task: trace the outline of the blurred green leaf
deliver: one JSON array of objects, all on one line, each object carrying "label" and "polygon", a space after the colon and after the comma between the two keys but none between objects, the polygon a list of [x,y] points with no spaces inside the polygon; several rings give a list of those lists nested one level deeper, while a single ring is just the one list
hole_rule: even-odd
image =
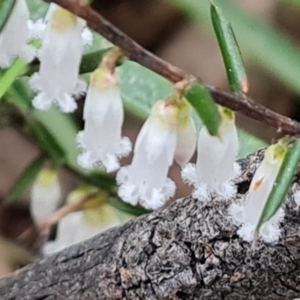
[{"label": "blurred green leaf", "polygon": [[218,136],[218,131],[221,120],[220,114],[219,114],[217,106],[206,87],[196,82],[193,82],[186,91],[185,94],[186,99],[190,102],[207,128],[211,135]]},{"label": "blurred green leaf", "polygon": [[253,153],[259,149],[267,146],[268,144],[264,141],[254,136],[246,131],[242,129],[238,129],[239,147],[240,145],[238,156],[238,158],[243,158],[252,153]]},{"label": "blurred green leaf", "polygon": [[[300,93],[300,87],[299,83],[300,73],[300,54],[299,47],[288,37],[277,28],[268,25],[264,23],[255,16],[248,13],[239,6],[238,2],[230,0],[215,0],[214,2],[220,7],[234,28],[242,52],[245,58],[249,58],[253,63],[265,68],[278,79],[294,90]],[[209,1],[189,0],[164,0],[182,10],[186,15],[211,31],[211,23],[209,15]]]},{"label": "blurred green leaf", "polygon": [[212,3],[211,6],[211,16],[214,28],[223,58],[231,91],[239,94],[248,93],[248,82],[241,55],[234,33],[230,23],[226,19],[220,8]]},{"label": "blurred green leaf", "polygon": [[27,0],[27,4],[30,12],[31,19],[35,21],[44,17],[45,16],[49,6],[49,4],[42,0]]},{"label": "blurred green leaf", "polygon": [[300,138],[297,141],[288,146],[288,149],[277,177],[272,190],[269,196],[259,221],[256,230],[256,234],[261,226],[261,225],[270,219],[277,211],[283,203],[291,185],[293,180],[294,175],[298,168],[300,161]]},{"label": "blurred green leaf", "polygon": [[2,31],[6,23],[9,18],[10,14],[11,14],[16,2],[16,0],[0,0],[0,32]]},{"label": "blurred green leaf", "polygon": [[0,102],[1,104],[1,99],[6,92],[10,87],[17,77],[23,74],[27,71],[29,67],[27,62],[26,62],[21,59],[16,59],[12,66],[1,74],[0,77]]},{"label": "blurred green leaf", "polygon": [[276,1],[281,2],[289,5],[293,5],[298,8],[300,8],[300,1],[298,0],[278,0]]},{"label": "blurred green leaf", "polygon": [[39,121],[42,125],[52,137],[52,140],[58,145],[59,145],[64,152],[66,156],[67,163],[73,168],[77,170],[81,168],[77,165],[77,156],[79,152],[76,143],[76,135],[79,130],[71,116],[62,112],[56,108],[52,108],[47,111],[43,111],[32,109],[31,102],[34,96],[34,92],[30,88],[28,82],[28,78],[20,78],[14,82],[7,94],[7,100],[22,110],[24,114]]},{"label": "blurred green leaf", "polygon": [[63,113],[57,108],[53,107],[47,111],[32,110],[31,114],[38,120],[39,120],[57,142],[66,154],[66,161],[70,167],[76,170],[82,170],[77,163],[77,158],[79,151],[76,142],[76,136],[79,130],[78,127],[70,115]]},{"label": "blurred green leaf", "polygon": [[111,48],[106,48],[108,49],[99,50],[94,52],[90,52],[84,55],[80,66],[80,74],[92,72],[97,68],[103,57],[107,51]]},{"label": "blurred green leaf", "polygon": [[60,164],[64,163],[65,157],[65,153],[64,151],[55,139],[39,122],[35,122],[31,119],[27,117],[27,125],[28,125],[38,144],[43,152],[50,158],[51,162],[57,166],[62,165]]},{"label": "blurred green leaf", "polygon": [[20,199],[24,192],[33,182],[38,174],[41,170],[46,160],[44,157],[39,157],[31,163],[26,170],[22,173],[18,179],[9,195],[8,200],[8,202],[14,202],[20,200]]},{"label": "blurred green leaf", "polygon": [[124,212],[135,216],[139,216],[145,214],[150,213],[150,212],[139,206],[133,206],[129,204],[124,202],[117,198],[110,198],[108,203],[119,210]]},{"label": "blurred green leaf", "polygon": [[148,69],[143,67],[135,62],[127,61],[118,68],[118,72],[120,76],[121,88],[121,92],[126,108],[132,113],[138,117],[144,119],[148,116],[154,103],[159,100],[165,99],[172,91],[173,87],[172,83]]}]

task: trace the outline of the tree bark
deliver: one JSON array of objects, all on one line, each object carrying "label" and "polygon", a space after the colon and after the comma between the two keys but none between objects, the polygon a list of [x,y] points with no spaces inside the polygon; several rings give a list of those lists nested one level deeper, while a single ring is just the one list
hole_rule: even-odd
[{"label": "tree bark", "polygon": [[[293,199],[293,195],[297,188],[295,184],[290,192],[285,204],[286,215],[281,227],[282,233],[279,243],[267,245],[259,240],[253,245],[240,239],[236,232],[237,228],[231,221],[227,212],[230,202],[225,201],[216,195],[213,201],[203,203],[191,198],[179,199],[169,206],[129,222],[123,226],[112,229],[85,242],[69,248],[53,256],[38,261],[26,267],[3,281],[0,290],[0,299],[6,300],[71,299],[239,299],[293,299],[300,296],[300,261],[299,210]],[[263,155],[262,150],[240,161],[243,172],[237,182],[239,189],[236,199],[243,197],[249,186],[249,182]],[[297,175],[294,181],[299,181]]]}]

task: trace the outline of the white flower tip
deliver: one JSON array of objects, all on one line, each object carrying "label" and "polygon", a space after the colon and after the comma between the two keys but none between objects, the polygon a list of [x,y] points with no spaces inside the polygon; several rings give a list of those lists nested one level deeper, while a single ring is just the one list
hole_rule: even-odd
[{"label": "white flower tip", "polygon": [[234,223],[234,224],[239,225],[243,223],[244,221],[244,206],[239,204],[233,203],[229,208],[229,214],[231,217]]},{"label": "white flower tip", "polygon": [[211,198],[211,194],[206,183],[201,183],[200,185],[199,183],[195,189],[192,194],[193,198],[194,198],[202,202],[206,202],[210,200]]},{"label": "white flower tip", "polygon": [[235,185],[230,181],[226,181],[228,182],[224,182],[221,186],[216,192],[225,199],[227,200],[231,198],[236,195],[237,191],[237,189]]},{"label": "white flower tip", "polygon": [[244,240],[248,242],[254,241],[253,240],[254,238],[255,226],[249,223],[246,223],[237,231],[238,235]]},{"label": "white flower tip", "polygon": [[54,100],[58,105],[62,112],[67,113],[71,113],[75,111],[77,107],[77,105],[75,99],[69,94],[63,94],[60,99],[56,99]]},{"label": "white flower tip", "polygon": [[91,46],[93,42],[93,35],[90,29],[86,27],[82,32],[81,36],[82,38],[82,46],[85,48]]},{"label": "white flower tip", "polygon": [[169,200],[169,199],[175,195],[176,189],[176,185],[174,181],[169,178],[168,177],[166,183],[162,188],[162,192],[165,197],[165,201]]},{"label": "white flower tip", "polygon": [[78,98],[82,96],[86,93],[88,85],[87,84],[84,80],[78,79],[74,90],[72,93],[76,99],[77,98]]},{"label": "white flower tip", "polygon": [[83,153],[78,156],[77,161],[78,165],[82,167],[82,168],[89,169],[89,170],[93,169],[94,165],[94,160],[93,160],[90,152],[88,151],[84,151]]},{"label": "white flower tip", "polygon": [[33,106],[37,109],[41,110],[45,110],[43,111],[50,109],[52,105],[52,101],[49,99],[45,93],[38,93],[40,94],[36,95],[32,101]]},{"label": "white flower tip", "polygon": [[101,161],[101,162],[108,173],[116,171],[120,168],[120,165],[116,156],[117,155],[111,154],[107,154]]},{"label": "white flower tip", "polygon": [[128,172],[129,174],[128,168],[130,167],[126,166],[123,166],[125,167],[121,167],[116,175],[116,180],[118,185],[122,185],[124,183],[128,180]]},{"label": "white flower tip", "polygon": [[121,199],[125,202],[129,203],[132,205],[137,205],[138,202],[147,209],[153,210],[157,209],[161,207],[165,204],[167,200],[174,196],[176,189],[175,183],[171,179],[167,178],[166,182],[160,189],[154,188],[151,190],[144,186],[142,187],[131,182],[129,180],[130,167],[126,166],[121,168],[118,172],[116,178],[117,182],[119,186],[118,194]]},{"label": "white flower tip", "polygon": [[[281,232],[279,226],[279,222],[283,219],[284,215],[284,211],[281,207],[279,209],[273,217],[272,217],[260,227],[259,231],[259,235],[265,243],[272,243],[277,242],[280,236]],[[256,225],[247,222],[242,225],[242,226],[238,231],[239,236],[244,239],[244,240],[249,242],[253,240],[254,238],[254,233]],[[240,211],[239,213],[240,208],[232,206],[230,212],[233,217],[235,217],[236,220],[240,221],[241,217],[244,218],[242,217]]]},{"label": "white flower tip", "polygon": [[142,206],[150,210],[155,210],[161,207],[165,204],[166,200],[166,198],[164,194],[160,191],[156,189],[153,189],[150,198],[143,199],[140,201]]},{"label": "white flower tip", "polygon": [[271,222],[268,221],[262,225],[260,229],[259,233],[262,239],[267,243],[273,243],[278,241],[281,232],[278,225],[274,224]]},{"label": "white flower tip", "polygon": [[183,167],[181,172],[181,176],[183,180],[183,182],[188,184],[191,185],[195,184],[197,181],[196,171],[196,167],[195,164],[191,163],[188,163]]},{"label": "white flower tip", "polygon": [[134,184],[124,183],[119,187],[118,192],[118,194],[121,199],[125,202],[130,204],[134,206],[137,205],[138,201],[137,190],[136,186]]},{"label": "white flower tip", "polygon": [[129,155],[132,149],[132,144],[129,138],[127,137],[122,137],[121,141],[120,142],[120,149],[116,153],[118,157],[125,157]]},{"label": "white flower tip", "polygon": [[242,173],[241,167],[236,161],[233,166],[234,170],[234,178],[235,178],[239,177]]},{"label": "white flower tip", "polygon": [[29,20],[28,19],[27,24],[29,31],[29,41],[36,39],[42,39],[44,33],[46,28],[46,25],[43,19],[39,19],[35,21],[31,20]]}]

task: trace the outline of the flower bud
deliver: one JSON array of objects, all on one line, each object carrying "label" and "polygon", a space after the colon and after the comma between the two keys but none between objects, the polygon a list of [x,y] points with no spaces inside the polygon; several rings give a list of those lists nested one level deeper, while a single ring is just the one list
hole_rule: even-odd
[{"label": "flower bud", "polygon": [[31,189],[30,206],[30,210],[32,218],[35,224],[40,224],[46,221],[50,216],[57,209],[60,204],[61,198],[61,188],[59,182],[58,173],[56,170],[45,167],[38,175]]}]

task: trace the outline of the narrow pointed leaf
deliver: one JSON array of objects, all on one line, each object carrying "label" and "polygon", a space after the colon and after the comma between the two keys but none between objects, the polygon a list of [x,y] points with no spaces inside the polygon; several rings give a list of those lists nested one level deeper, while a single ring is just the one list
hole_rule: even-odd
[{"label": "narrow pointed leaf", "polygon": [[2,31],[13,9],[16,2],[16,0],[0,0],[0,32]]},{"label": "narrow pointed leaf", "polygon": [[20,176],[14,186],[8,198],[8,202],[14,202],[19,200],[23,194],[26,189],[30,186],[35,179],[38,174],[41,170],[46,160],[45,157],[38,157],[37,159],[32,162],[29,166]]},{"label": "narrow pointed leaf", "polygon": [[103,57],[107,51],[111,48],[105,48],[107,49],[103,49],[83,55],[82,60],[80,66],[80,74],[91,72],[92,72],[97,68]]},{"label": "narrow pointed leaf", "polygon": [[185,93],[186,98],[192,105],[202,120],[204,124],[207,128],[210,134],[214,136],[218,135],[219,126],[221,122],[221,118],[216,104],[215,103],[206,87],[194,81],[187,89]]},{"label": "narrow pointed leaf", "polygon": [[231,91],[240,94],[249,92],[248,82],[241,55],[234,33],[230,23],[228,22],[223,13],[219,7],[211,3],[211,16],[215,32],[223,58]]},{"label": "narrow pointed leaf", "polygon": [[300,139],[299,139],[288,146],[287,152],[285,156],[278,174],[273,188],[269,196],[259,221],[256,230],[256,234],[261,226],[261,225],[270,219],[277,211],[283,203],[291,185],[293,180],[293,177],[299,165],[300,159]]},{"label": "narrow pointed leaf", "polygon": [[150,212],[141,207],[137,206],[133,206],[129,204],[124,202],[117,198],[110,198],[109,200],[109,204],[114,207],[123,212],[133,215],[138,216],[149,213]]},{"label": "narrow pointed leaf", "polygon": [[18,77],[23,74],[27,71],[29,67],[28,63],[21,59],[17,59],[10,68],[3,72],[0,77],[0,102],[1,104],[1,99],[16,79]]}]

